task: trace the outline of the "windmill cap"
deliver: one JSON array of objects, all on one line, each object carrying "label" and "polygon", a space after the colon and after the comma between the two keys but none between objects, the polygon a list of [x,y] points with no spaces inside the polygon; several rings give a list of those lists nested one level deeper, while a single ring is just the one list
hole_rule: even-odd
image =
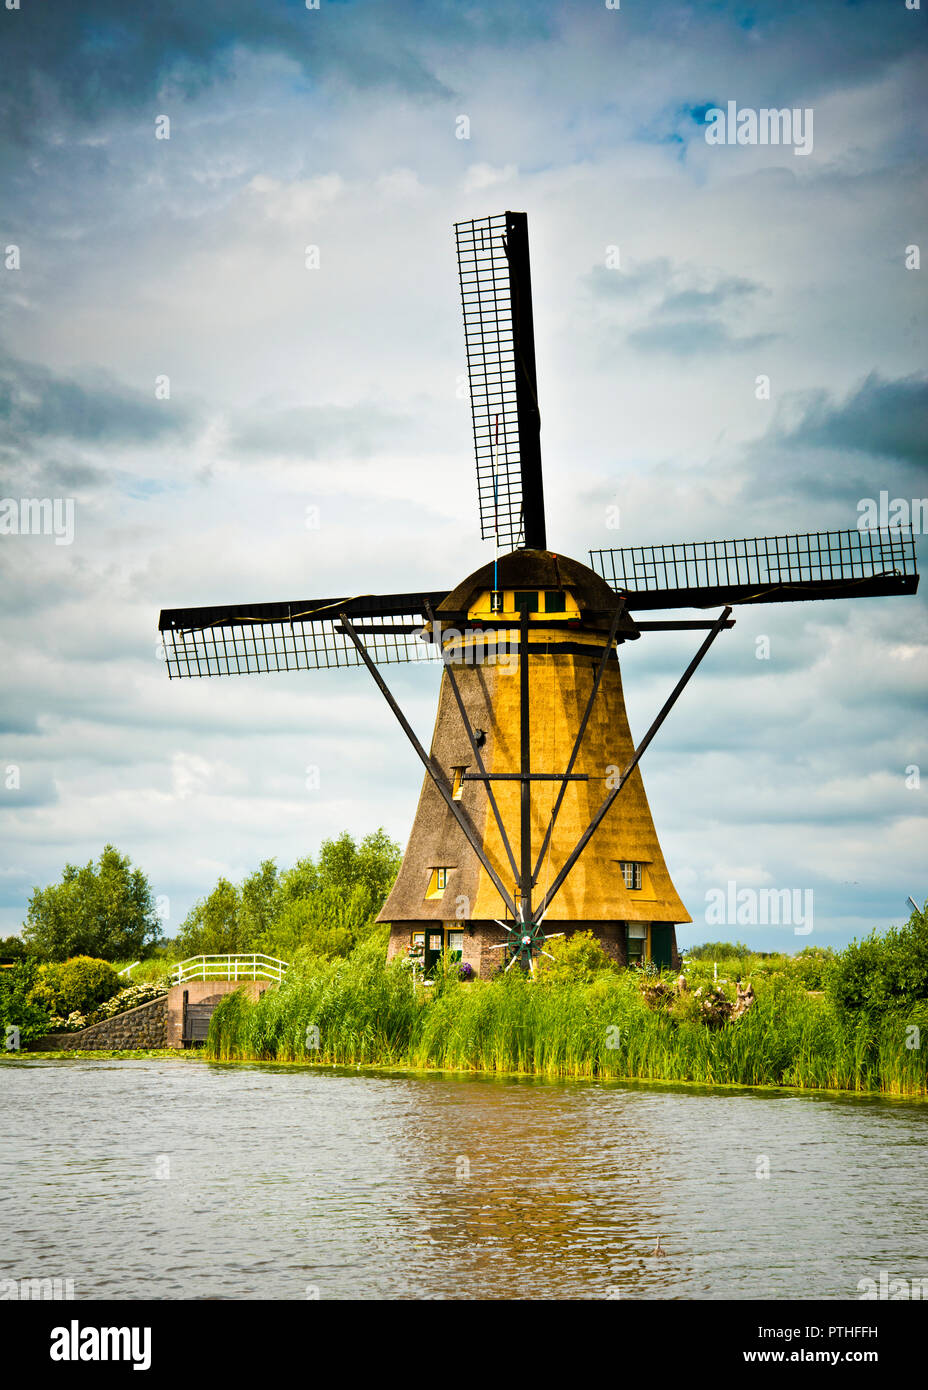
[{"label": "windmill cap", "polygon": [[[591,625],[608,628],[614,610],[621,597],[592,569],[568,557],[545,550],[518,549],[486,563],[452,590],[439,606],[437,611],[456,615],[467,612],[480,594],[494,588],[522,590],[543,589],[563,590],[569,592],[576,602],[581,613]],[[623,614],[617,632],[618,640],[633,640],[639,636],[638,628],[627,614]]]}]

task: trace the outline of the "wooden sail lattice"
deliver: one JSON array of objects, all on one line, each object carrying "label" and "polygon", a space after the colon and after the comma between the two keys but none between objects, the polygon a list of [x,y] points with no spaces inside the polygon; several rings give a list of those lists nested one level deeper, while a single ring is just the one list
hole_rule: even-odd
[{"label": "wooden sail lattice", "polygon": [[869,596],[914,592],[918,584],[914,539],[908,528],[890,528],[882,530],[847,530],[590,551],[591,565],[616,591],[627,595],[631,610],[712,606],[722,603],[758,603]]}]

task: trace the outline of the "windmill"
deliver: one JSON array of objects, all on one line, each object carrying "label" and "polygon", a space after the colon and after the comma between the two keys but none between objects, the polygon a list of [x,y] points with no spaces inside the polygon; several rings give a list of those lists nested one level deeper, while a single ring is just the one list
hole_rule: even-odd
[{"label": "windmill", "polygon": [[[619,963],[679,964],[674,926],[691,920],[670,879],[648,806],[638,762],[737,605],[914,593],[918,583],[912,534],[904,530],[844,531],[590,551],[590,567],[547,549],[526,214],[510,212],[455,225],[472,412],[481,538],[494,541],[494,556],[452,589],[163,610],[158,623],[170,678],[366,666],[425,769],[419,804],[400,872],[379,919],[391,924],[390,954],[409,949],[428,969],[445,950],[458,955],[480,976],[517,965],[532,971],[548,937],[590,929]],[[704,639],[641,741],[634,746],[625,710],[617,648],[646,634],[682,630],[704,631]],[[421,745],[381,672],[384,665],[423,660],[442,662],[437,718],[429,752]],[[719,607],[721,613],[684,619],[644,617],[649,612]]]}]

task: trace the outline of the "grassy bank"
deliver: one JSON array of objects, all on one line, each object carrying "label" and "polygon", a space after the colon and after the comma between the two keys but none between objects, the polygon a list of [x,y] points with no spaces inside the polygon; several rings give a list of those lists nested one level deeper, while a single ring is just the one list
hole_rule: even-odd
[{"label": "grassy bank", "polygon": [[[866,1011],[847,1018],[826,996],[811,993],[788,973],[767,975],[756,983],[756,1003],[742,1018],[713,1029],[697,1018],[694,1010],[648,1006],[633,972],[602,971],[585,980],[555,979],[540,984],[514,974],[489,982],[440,979],[432,989],[416,986],[398,962],[386,968],[374,941],[347,960],[307,962],[293,970],[284,985],[251,1004],[240,994],[227,995],[213,1014],[207,1051],[216,1060],[268,1060],[537,1074],[552,1077],[592,1077],[877,1092],[898,1095],[928,1094],[928,1003],[882,1015]],[[906,1046],[912,1024],[920,1027],[925,1047]]]}]

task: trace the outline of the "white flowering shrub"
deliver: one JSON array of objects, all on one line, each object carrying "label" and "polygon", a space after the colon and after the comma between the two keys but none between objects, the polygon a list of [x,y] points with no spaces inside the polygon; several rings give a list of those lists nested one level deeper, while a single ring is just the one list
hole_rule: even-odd
[{"label": "white flowering shrub", "polygon": [[74,1011],[65,1018],[58,1015],[51,1015],[48,1025],[49,1032],[71,1032],[78,1031],[95,1023],[104,1021],[166,994],[167,989],[154,983],[143,982],[126,988],[104,1002],[91,1012],[84,1014]]}]

